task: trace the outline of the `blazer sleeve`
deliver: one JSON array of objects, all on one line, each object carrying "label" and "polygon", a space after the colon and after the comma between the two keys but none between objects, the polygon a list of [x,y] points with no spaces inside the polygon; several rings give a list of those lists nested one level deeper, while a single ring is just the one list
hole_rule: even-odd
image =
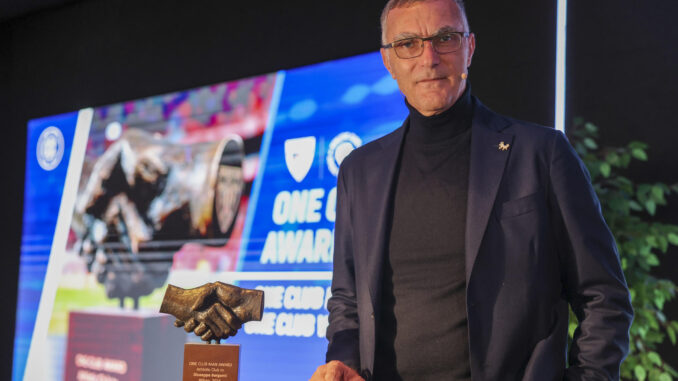
[{"label": "blazer sleeve", "polygon": [[326,335],[329,342],[326,357],[326,361],[338,360],[355,369],[360,369],[359,341],[359,326],[356,293],[355,273],[352,241],[353,227],[351,216],[350,196],[347,190],[349,185],[345,179],[346,165],[342,165],[338,177],[334,243],[333,276],[331,289],[332,295],[327,304],[329,312],[329,323]]},{"label": "blazer sleeve", "polygon": [[591,185],[589,173],[561,131],[557,132],[553,141],[550,162],[549,202],[552,210],[555,241],[562,268],[561,272],[565,295],[579,321],[569,355],[569,367],[564,375],[566,380],[618,380],[620,364],[629,352],[629,331],[633,316],[628,288],[622,270],[614,238],[604,220],[599,202]]}]

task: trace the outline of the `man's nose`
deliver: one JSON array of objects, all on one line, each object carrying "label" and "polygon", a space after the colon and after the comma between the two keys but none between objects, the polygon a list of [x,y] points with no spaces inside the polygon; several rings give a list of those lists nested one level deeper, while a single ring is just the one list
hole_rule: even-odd
[{"label": "man's nose", "polygon": [[423,42],[423,51],[420,57],[422,64],[429,66],[434,66],[438,64],[440,58],[438,54],[433,46],[433,41],[429,40]]}]

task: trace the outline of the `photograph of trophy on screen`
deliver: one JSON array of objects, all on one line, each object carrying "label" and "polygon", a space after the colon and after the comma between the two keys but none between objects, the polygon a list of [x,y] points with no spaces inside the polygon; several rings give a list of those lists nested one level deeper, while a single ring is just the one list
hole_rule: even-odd
[{"label": "photograph of trophy on screen", "polygon": [[[55,317],[61,322],[72,308],[87,308],[100,306],[155,310],[160,303],[168,278],[177,270],[198,281],[207,273],[235,270],[252,183],[257,172],[261,141],[268,118],[268,109],[275,75],[265,75],[241,80],[96,108],[90,130],[70,227],[66,258],[59,284]],[[54,332],[62,330],[60,322]]]},{"label": "photograph of trophy on screen", "polygon": [[235,133],[214,142],[186,144],[175,144],[138,129],[129,129],[95,162],[84,191],[78,197],[72,226],[78,237],[75,248],[86,261],[88,268],[105,287],[107,297],[119,299],[122,308],[125,298],[132,298],[134,309],[139,307],[138,299],[165,284],[174,253],[187,242],[199,243],[204,245],[221,246],[228,240],[238,209],[243,188],[242,164],[244,156],[243,140]]}]

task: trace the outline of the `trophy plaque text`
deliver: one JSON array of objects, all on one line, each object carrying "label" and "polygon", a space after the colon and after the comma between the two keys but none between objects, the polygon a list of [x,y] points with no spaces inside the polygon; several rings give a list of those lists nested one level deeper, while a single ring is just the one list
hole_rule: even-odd
[{"label": "trophy plaque text", "polygon": [[217,345],[194,343],[187,343],[184,347],[183,381],[238,381],[240,345],[231,345],[227,344]]}]

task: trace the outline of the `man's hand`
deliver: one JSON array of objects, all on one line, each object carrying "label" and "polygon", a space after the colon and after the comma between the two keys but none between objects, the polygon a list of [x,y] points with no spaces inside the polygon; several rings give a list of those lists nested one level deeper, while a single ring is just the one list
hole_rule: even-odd
[{"label": "man's hand", "polygon": [[[204,284],[198,289],[200,290],[191,307],[192,314],[192,318],[185,322],[184,329],[188,332],[192,331],[203,340],[208,342],[213,339],[219,343],[220,339],[225,339],[236,334],[241,327],[244,321],[253,320],[248,316],[244,316],[240,308],[244,299],[242,294],[244,290],[240,288],[219,282]],[[175,325],[180,326],[182,322],[178,320]]]},{"label": "man's hand", "polygon": [[200,287],[200,292],[191,307],[192,311],[197,311],[205,307],[218,303],[230,309],[240,322],[236,321],[232,322],[228,320],[229,325],[238,330],[243,322],[253,321],[258,321],[262,319],[264,300],[263,291],[246,289],[217,281],[215,282],[206,284]]},{"label": "man's hand", "polygon": [[186,332],[193,332],[203,340],[208,342],[212,340],[220,341],[236,334],[244,322],[255,320],[261,320],[263,310],[264,298],[262,291],[245,289],[219,282],[214,282],[192,289],[186,290],[172,285],[168,286],[160,311],[171,314],[177,318],[175,326],[179,327],[183,326]]},{"label": "man's hand", "polygon": [[353,369],[341,362],[336,360],[333,360],[326,364],[319,366],[309,381],[364,381],[364,379]]},{"label": "man's hand", "polygon": [[203,340],[209,342],[214,339],[218,344],[221,339],[225,339],[236,334],[242,323],[229,307],[224,307],[221,303],[217,302],[203,310],[193,311],[192,316],[186,321],[177,319],[174,324],[178,327],[183,326],[186,332],[193,332]]}]

